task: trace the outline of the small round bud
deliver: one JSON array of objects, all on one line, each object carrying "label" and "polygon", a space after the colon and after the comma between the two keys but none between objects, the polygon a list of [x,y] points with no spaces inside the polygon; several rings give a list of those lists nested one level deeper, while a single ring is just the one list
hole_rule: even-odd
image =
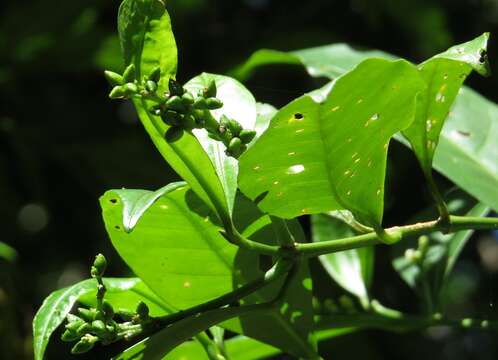
[{"label": "small round bud", "polygon": [[108,83],[112,86],[116,86],[123,85],[124,83],[123,75],[122,77],[121,75],[111,71],[104,71],[105,78],[107,79]]},{"label": "small round bud", "polygon": [[182,96],[182,102],[185,106],[189,106],[193,104],[194,102],[194,98],[192,94],[188,92],[185,92]]},{"label": "small round bud", "polygon": [[111,91],[109,94],[109,98],[113,99],[117,99],[124,98],[126,95],[127,94],[126,89],[124,86],[115,86]]},{"label": "small round bud", "polygon": [[134,64],[130,64],[125,70],[123,74],[123,78],[124,82],[128,82],[126,83],[133,82],[135,79],[135,68]]},{"label": "small round bud", "polygon": [[172,126],[166,131],[165,138],[167,142],[174,142],[180,139],[183,135],[184,129],[179,126]]},{"label": "small round bud", "polygon": [[196,121],[193,115],[189,114],[190,115],[185,115],[183,118],[183,127],[186,129],[192,129],[196,127]]},{"label": "small round bud", "polygon": [[473,322],[473,320],[469,318],[466,318],[461,320],[461,326],[465,328],[470,328],[472,326]]},{"label": "small round bud", "polygon": [[107,265],[107,261],[103,254],[97,254],[93,263],[93,267],[97,272],[97,277],[101,277],[104,275]]},{"label": "small round bud", "polygon": [[206,98],[212,98],[216,97],[217,93],[217,88],[215,80],[211,80],[207,87],[203,90],[203,96]]},{"label": "small round bud", "polygon": [[168,125],[173,126],[177,126],[181,124],[182,120],[182,118],[180,114],[176,112],[171,110],[167,110],[161,115],[161,119]]},{"label": "small round bud", "polygon": [[92,330],[92,326],[88,323],[85,323],[79,327],[76,332],[80,336],[82,336],[88,333]]},{"label": "small round bud", "polygon": [[257,131],[244,129],[240,132],[239,137],[244,144],[248,144],[249,143],[253,140],[256,135],[256,132]]},{"label": "small round bud", "polygon": [[238,136],[242,130],[242,125],[235,120],[231,119],[228,121],[228,127],[234,136]]},{"label": "small round bud", "polygon": [[102,306],[102,312],[104,313],[104,317],[107,322],[113,318],[115,313],[113,307],[110,302],[106,301],[103,301]]},{"label": "small round bud", "polygon": [[135,83],[129,82],[124,85],[126,94],[129,95],[133,95],[137,93],[138,91],[138,87]]},{"label": "small round bud", "polygon": [[239,137],[234,137],[230,142],[227,149],[228,153],[234,157],[238,157],[240,155],[241,151],[242,143]]},{"label": "small round bud", "polygon": [[151,80],[148,80],[145,85],[146,90],[149,92],[154,93],[156,92],[158,88],[157,83]]},{"label": "small round bud", "polygon": [[88,309],[84,308],[78,308],[77,310],[82,319],[88,322],[94,321],[97,313],[97,312],[95,308]]},{"label": "small round bud", "polygon": [[206,99],[203,98],[203,97],[200,97],[196,98],[193,104],[193,108],[196,109],[201,110],[205,110],[208,108],[207,105]]},{"label": "small round bud", "polygon": [[135,313],[131,311],[124,309],[119,309],[117,312],[118,315],[122,320],[127,321],[131,321],[135,315]]},{"label": "small round bud", "polygon": [[156,83],[159,82],[161,74],[161,70],[159,66],[157,67],[155,67],[151,72],[148,77],[148,80],[152,81]]},{"label": "small round bud", "polygon": [[219,108],[223,107],[223,102],[220,100],[216,98],[213,97],[211,98],[206,99],[206,104],[208,109],[211,110],[219,109]]},{"label": "small round bud", "polygon": [[101,320],[96,320],[92,322],[92,331],[93,331],[97,334],[104,334],[106,331],[106,327],[103,321]]},{"label": "small round bud", "polygon": [[166,101],[166,104],[167,108],[176,111],[181,112],[185,111],[185,106],[183,105],[182,98],[179,96],[174,95]]},{"label": "small round bud", "polygon": [[147,319],[149,315],[149,309],[147,305],[144,302],[140,301],[137,306],[136,311],[136,312],[142,320],[143,319]]},{"label": "small round bud", "polygon": [[65,342],[71,342],[76,340],[80,337],[77,332],[72,330],[66,329],[61,336],[61,340]]}]

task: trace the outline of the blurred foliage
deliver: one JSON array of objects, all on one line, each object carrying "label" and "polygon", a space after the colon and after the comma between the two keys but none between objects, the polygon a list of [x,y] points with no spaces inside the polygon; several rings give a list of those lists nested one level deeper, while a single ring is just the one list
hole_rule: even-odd
[{"label": "blurred foliage", "polygon": [[[102,69],[120,70],[122,66],[115,29],[115,15],[119,1],[3,0],[0,5],[0,182],[2,241],[16,249],[19,254],[14,265],[0,258],[0,352],[5,360],[31,358],[31,318],[44,297],[51,291],[86,277],[87,266],[95,253],[104,252],[110,260],[109,275],[126,275],[130,274],[106,238],[97,199],[106,189],[119,187],[155,189],[178,178],[156,152],[138,123],[129,104],[110,102],[107,98],[108,87],[102,75]],[[289,50],[336,42],[346,42],[357,46],[380,49],[417,61],[428,57],[456,43],[466,41],[485,31],[498,32],[498,0],[345,0],[286,1],[266,0],[169,0],[168,4],[180,50],[179,80],[184,81],[203,71],[223,73],[242,61],[253,51],[262,47]],[[410,359],[425,355],[441,359],[493,359],[498,357],[498,344],[492,341],[492,334],[435,329],[423,334],[395,335],[374,331],[346,336],[322,345],[337,359],[365,356],[382,359]],[[477,314],[497,319],[497,269],[480,265],[481,253],[471,240],[447,290],[448,308],[457,316]],[[394,145],[390,162],[388,223],[401,223],[430,201],[413,156],[399,145]],[[280,106],[318,84],[293,68],[275,71],[270,67],[253,78],[248,85],[258,99]],[[379,265],[373,292],[388,305],[402,304],[408,312],[417,308],[416,298],[391,269],[386,249],[378,248]],[[498,76],[485,80],[472,76],[468,84],[497,102]],[[51,348],[50,359],[66,358],[60,347]],[[489,58],[497,64],[498,52],[492,38]],[[326,291],[336,295],[340,291],[332,284]],[[322,270],[316,268],[316,277],[325,277]],[[438,178],[443,185],[450,186],[444,178]],[[496,245],[496,236],[490,242]]]}]

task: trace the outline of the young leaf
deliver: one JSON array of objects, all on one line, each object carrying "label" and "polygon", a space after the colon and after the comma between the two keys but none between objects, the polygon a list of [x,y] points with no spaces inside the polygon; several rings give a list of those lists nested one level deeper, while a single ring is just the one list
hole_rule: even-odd
[{"label": "young leaf", "polygon": [[133,197],[128,195],[136,190],[112,190],[105,193],[100,200],[107,231],[114,246],[120,255],[136,274],[160,297],[177,308],[182,309],[205,302],[232,290],[232,266],[237,248],[219,234],[220,227],[214,223],[214,216],[196,195],[186,186],[162,195],[144,212],[132,232],[126,232],[123,227],[124,208],[135,208]]},{"label": "young leaf", "polygon": [[[320,256],[319,259],[325,269],[336,282],[346,290],[359,297],[363,304],[368,304],[369,301],[368,290],[372,280],[374,261],[374,250],[372,246],[362,248],[343,251]],[[312,215],[312,227],[313,241],[317,242],[354,236],[355,234],[351,227],[346,224],[342,221],[325,214]]]},{"label": "young leaf", "polygon": [[[169,16],[161,0],[125,0],[121,5],[118,17],[118,29],[126,67],[134,63],[137,79],[149,74],[155,68],[159,66],[161,70],[161,80],[159,84],[159,92],[167,91],[169,79],[175,76],[177,61],[177,50]],[[147,109],[152,105],[145,100],[133,98],[133,102],[137,110],[140,120],[160,153],[173,168],[192,188],[220,217],[223,221],[227,222],[229,217],[227,204],[222,187],[215,170],[210,160],[194,136],[187,131],[176,141],[167,141],[164,136],[169,128],[159,117],[150,114]]]},{"label": "young leaf", "polygon": [[[186,83],[185,88],[192,93],[202,92],[212,81],[216,82],[217,93],[216,97],[223,102],[223,107],[210,112],[218,122],[223,114],[241,124],[244,129],[254,129],[256,121],[256,103],[251,93],[241,84],[237,80],[221,75],[203,73]],[[215,168],[224,190],[230,212],[232,212],[237,188],[238,163],[236,159],[225,154],[226,148],[220,141],[216,141],[210,138],[204,129],[196,129],[194,133],[211,160]]]},{"label": "young leaf", "polygon": [[[46,298],[33,319],[33,344],[35,360],[42,360],[44,357],[44,353],[52,334],[65,319],[67,315],[81,296],[88,293],[95,293],[97,286],[97,282],[93,279],[88,279],[68,287],[53,292]],[[109,291],[125,291],[134,287],[140,280],[132,277],[131,279],[105,279],[105,285]]]},{"label": "young leaf", "polygon": [[143,75],[149,75],[155,68],[159,67],[161,71],[161,78],[158,84],[158,88],[160,92],[167,91],[169,78],[176,76],[177,62],[177,51],[175,39],[172,31],[170,17],[164,6],[163,0],[124,0],[119,8],[118,21],[118,28],[121,47],[125,63],[125,65],[134,64],[136,73],[136,79],[141,79]]},{"label": "young leaf", "polygon": [[297,99],[279,111],[272,120],[270,127],[253,146],[239,160],[240,171],[239,184],[242,191],[253,200],[266,192],[268,194],[259,202],[261,209],[275,215],[286,218],[347,208],[361,221],[378,227],[382,222],[384,181],[388,142],[394,134],[410,125],[413,120],[416,96],[425,86],[415,67],[405,61],[390,61],[379,59],[369,59],[336,81],[323,102],[317,103],[309,94]]},{"label": "young leaf", "polygon": [[419,65],[420,72],[428,86],[427,90],[419,95],[416,115],[414,122],[402,132],[410,142],[426,176],[431,176],[432,163],[435,151],[443,125],[451,107],[466,77],[473,70],[486,75],[489,65],[486,58],[481,58],[480,54],[486,51],[489,34],[485,33],[472,41],[453,47],[447,51],[428,60]]}]

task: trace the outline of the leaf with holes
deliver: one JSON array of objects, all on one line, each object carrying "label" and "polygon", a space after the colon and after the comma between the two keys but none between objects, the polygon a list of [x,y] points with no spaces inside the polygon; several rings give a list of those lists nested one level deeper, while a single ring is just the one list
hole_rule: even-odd
[{"label": "leaf with holes", "polygon": [[[371,284],[373,274],[374,258],[374,251],[373,247],[364,247],[362,248],[347,250],[320,256],[319,259],[326,271],[339,285],[359,298],[366,305],[369,301],[368,290]],[[349,225],[338,219],[326,214],[312,215],[312,235],[313,242],[317,242],[344,238],[354,236],[355,233]]]},{"label": "leaf with holes", "polygon": [[[256,103],[252,94],[241,84],[236,80],[226,76],[204,73],[185,83],[185,88],[194,94],[199,92],[209,85],[211,81],[215,81],[217,89],[217,98],[223,102],[223,107],[217,110],[211,112],[218,122],[223,114],[241,124],[244,129],[254,129],[256,122]],[[205,129],[195,129],[194,133],[211,160],[223,187],[229,208],[232,213],[237,187],[238,163],[236,159],[226,155],[223,143],[210,138]]]},{"label": "leaf with holes", "polygon": [[[467,87],[463,86],[460,90],[449,116],[446,120],[439,138],[439,144],[436,150],[433,163],[434,168],[446,176],[459,186],[483,202],[498,211],[498,192],[494,191],[498,186],[498,168],[496,159],[498,155],[498,145],[495,140],[498,136],[498,124],[495,120],[498,116],[498,106]],[[356,50],[344,44],[334,44],[320,47],[295,51],[303,55],[296,59],[306,68],[311,76],[334,78],[350,70],[359,63],[368,57],[395,58],[393,55],[377,51],[364,51]],[[478,65],[481,53],[477,59],[478,50],[465,48],[461,51],[453,48],[439,55],[444,58],[452,58],[462,64],[462,55],[474,54],[473,58],[464,60],[477,68],[478,72],[482,73],[486,70],[485,66]],[[248,65],[242,66],[241,78],[245,78],[259,66],[265,64],[264,49],[261,54],[252,56],[263,57],[257,61],[248,61]],[[481,48],[487,39],[487,33],[468,44]],[[282,60],[283,55],[272,57],[271,63],[276,64]],[[397,139],[407,144],[400,135]],[[290,53],[283,53],[288,56],[295,56]],[[289,63],[285,59],[281,63]]]},{"label": "leaf with holes", "polygon": [[240,171],[239,184],[242,191],[252,199],[265,195],[258,205],[265,211],[284,218],[290,218],[305,214],[319,213],[339,209],[349,209],[362,221],[377,227],[382,223],[384,183],[387,149],[391,137],[397,132],[409,126],[413,120],[416,96],[425,86],[415,67],[405,61],[390,61],[379,59],[370,59],[337,80],[324,100],[318,103],[308,94],[283,107],[272,120],[269,128],[239,160]]},{"label": "leaf with holes", "polygon": [[[66,317],[80,297],[86,294],[95,294],[97,286],[96,280],[92,279],[88,279],[68,287],[53,292],[46,298],[36,314],[33,321],[33,332],[34,354],[35,360],[43,360],[45,351],[52,334],[64,321]],[[105,278],[104,281],[107,288],[110,293],[126,292],[135,287],[140,280],[135,278],[122,279],[112,278]]]},{"label": "leaf with holes", "polygon": [[427,91],[421,93],[414,122],[403,133],[409,141],[426,175],[430,177],[434,154],[444,122],[461,86],[472,69],[484,75],[489,73],[489,65],[485,55],[489,34],[486,33],[472,41],[453,47],[447,51],[428,60],[419,65],[420,72],[428,86]]},{"label": "leaf with holes", "polygon": [[[154,67],[159,65],[161,69],[160,91],[166,90],[169,79],[175,75],[177,63],[177,50],[169,16],[162,1],[156,0],[125,0],[121,5],[118,17],[118,29],[126,67],[131,63],[135,64],[137,79],[141,79],[142,75],[148,75]],[[173,142],[167,141],[164,136],[169,127],[160,118],[149,113],[148,109],[152,105],[143,99],[134,98],[133,102],[143,125],[160,153],[173,168],[210,207],[226,222],[229,217],[229,212],[222,185],[210,160],[193,134],[185,131],[180,138]]]}]

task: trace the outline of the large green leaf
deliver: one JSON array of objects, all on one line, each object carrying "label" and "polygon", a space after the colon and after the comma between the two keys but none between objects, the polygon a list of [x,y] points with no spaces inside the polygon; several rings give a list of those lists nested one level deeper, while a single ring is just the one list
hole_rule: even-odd
[{"label": "large green leaf", "polygon": [[[33,344],[35,360],[42,360],[44,357],[44,353],[52,334],[56,329],[64,320],[75,304],[82,295],[91,293],[95,294],[97,284],[95,279],[88,279],[68,287],[53,292],[46,298],[33,319]],[[123,279],[118,279],[108,278],[103,280],[109,292],[121,292],[129,290],[136,286],[140,280],[135,278]]]},{"label": "large green leaf", "polygon": [[125,64],[135,64],[137,79],[141,79],[143,75],[148,75],[154,68],[159,66],[161,69],[161,79],[158,84],[159,90],[166,91],[168,87],[168,78],[176,76],[177,62],[177,51],[175,39],[172,31],[170,18],[168,13],[165,8],[163,1],[159,0],[124,0],[120,5],[118,17],[118,27],[120,42]]},{"label": "large green leaf", "polygon": [[323,101],[318,103],[308,94],[283,107],[272,120],[269,128],[247,152],[242,155],[239,161],[240,170],[239,185],[242,191],[253,200],[266,193],[259,205],[263,210],[281,217],[290,218],[305,214],[319,213],[339,209],[349,209],[362,221],[378,227],[382,223],[384,185],[387,150],[390,139],[395,133],[409,126],[415,113],[416,95],[426,87],[414,66],[405,61],[391,61],[371,58],[335,81],[331,90]]},{"label": "large green leaf", "polygon": [[[425,250],[420,249],[417,237],[411,237],[397,244],[392,247],[392,264],[406,283],[423,297],[437,303],[444,281],[451,271],[461,251],[473,232],[469,230],[446,235],[438,232],[428,235],[429,242]],[[477,201],[462,191],[454,191],[447,196],[448,207],[451,213],[468,216],[485,216],[489,211],[489,207]],[[409,222],[411,223],[428,220],[435,217],[433,207],[419,214]],[[415,262],[412,254],[416,250],[425,252],[421,260]]]},{"label": "large green leaf", "polygon": [[132,232],[126,232],[123,227],[123,212],[125,208],[135,208],[133,201],[135,196],[130,194],[138,191],[143,196],[143,190],[110,190],[100,199],[106,228],[113,244],[122,258],[145,283],[164,300],[179,309],[187,308],[207,301],[232,290],[232,267],[237,247],[229,243],[219,233],[220,227],[211,221],[213,216],[199,198],[187,187],[182,187],[161,196],[144,212]]},{"label": "large green leaf", "polygon": [[[195,77],[185,84],[185,88],[193,93],[197,93],[209,85],[211,81],[215,80],[217,88],[217,96],[223,103],[223,107],[210,113],[219,121],[223,114],[239,122],[244,129],[254,129],[256,121],[256,103],[252,94],[241,84],[236,80],[226,76],[204,73]],[[224,190],[230,212],[232,213],[237,187],[238,163],[236,159],[225,154],[226,149],[222,142],[211,139],[204,129],[195,129],[194,133],[211,160],[215,168]]]},{"label": "large green leaf", "polygon": [[[177,51],[169,16],[162,1],[156,0],[125,0],[121,5],[118,18],[118,29],[124,57],[125,65],[135,64],[137,78],[141,79],[141,75],[147,75],[156,65],[161,67],[161,75],[160,90],[166,90],[169,78],[174,77],[177,64]],[[158,117],[150,114],[147,109],[151,106],[144,99],[132,99],[140,119],[151,139],[161,154],[172,167],[213,210],[225,221],[230,217],[223,189],[212,163],[193,134],[185,132],[181,138],[174,142],[167,142],[164,135],[169,127]]]},{"label": "large green leaf", "polygon": [[[453,108],[442,130],[439,140],[439,145],[436,149],[433,166],[439,171],[482,202],[498,210],[498,194],[495,190],[498,186],[498,168],[496,159],[498,155],[498,145],[494,139],[498,137],[498,125],[495,120],[498,116],[498,106],[465,86],[460,89]],[[298,51],[310,56],[302,56],[298,59],[302,65],[306,67],[311,76],[323,76],[332,79],[348,71],[366,58],[371,57],[394,58],[393,55],[381,52],[360,51],[343,44],[335,44]],[[241,78],[247,77],[256,67],[268,63],[265,54],[266,50],[262,50],[260,54],[252,55],[260,59],[255,62],[249,61],[241,67],[242,71],[234,72]],[[438,56],[452,58],[462,63],[461,55],[478,54],[474,51],[459,51],[456,47]],[[290,63],[286,60],[280,61],[286,55],[292,57],[294,52],[268,58],[271,63]],[[485,34],[473,43],[480,47],[484,44],[479,42],[487,39]],[[469,62],[479,63],[479,59],[475,57]],[[487,68],[479,66],[478,71],[482,73]]]},{"label": "large green leaf", "polygon": [[[202,303],[232,290],[262,275],[259,256],[242,250],[236,254],[237,248],[229,243],[219,233],[220,228],[213,220],[212,214],[209,210],[192,191],[185,187],[161,195],[153,204],[147,203],[147,207],[131,232],[124,232],[122,225],[124,207],[131,209],[139,209],[131,202],[142,197],[132,195],[135,190],[113,190],[106,193],[101,199],[105,223],[113,244],[126,262],[164,301],[178,309],[182,309]],[[257,329],[244,325],[250,322],[250,317],[235,323],[233,330],[278,346],[283,346],[294,341],[296,336],[304,334],[306,339],[312,322],[311,305],[311,290],[303,287],[303,281],[309,282],[309,275],[305,266],[294,282],[295,291],[291,292],[288,301],[292,306],[286,314],[275,311],[265,319],[265,327]],[[269,217],[262,215],[252,203],[241,198],[236,204],[234,213],[236,224],[243,234],[257,240],[261,238],[271,242],[274,237]],[[246,302],[251,303],[272,300],[281,283],[277,282],[274,286],[268,286],[269,290],[263,290]],[[290,320],[293,309],[300,309],[302,316],[293,318],[298,320],[295,326]],[[293,221],[292,230],[299,231],[298,223]],[[290,352],[302,350],[303,343],[300,343],[301,348],[295,349],[291,347]],[[303,240],[302,234],[296,237]],[[144,195],[143,191],[139,191],[140,196]]]},{"label": "large green leaf", "polygon": [[473,69],[483,74],[487,74],[486,70],[489,66],[486,57],[480,57],[486,50],[489,34],[486,33],[470,42],[456,46],[426,61],[419,66],[420,73],[428,85],[427,91],[420,94],[418,101],[417,113],[414,121],[411,126],[404,130],[403,134],[408,138],[425,174],[430,175],[434,155],[442,128],[459,90],[467,76]]},{"label": "large green leaf", "polygon": [[[345,289],[357,296],[366,304],[369,300],[368,289],[372,281],[374,261],[374,251],[373,247],[362,247],[364,248],[354,249],[323,255],[318,258],[330,276]],[[353,236],[356,234],[349,225],[338,219],[326,214],[312,215],[311,221],[312,223],[312,238],[314,242],[325,241]]]}]

